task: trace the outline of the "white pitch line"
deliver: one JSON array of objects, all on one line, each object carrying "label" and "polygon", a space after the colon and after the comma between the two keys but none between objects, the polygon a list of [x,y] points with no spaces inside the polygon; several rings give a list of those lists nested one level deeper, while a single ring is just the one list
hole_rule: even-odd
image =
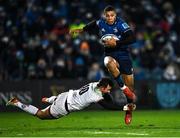
[{"label": "white pitch line", "polygon": [[150,134],[145,133],[125,133],[128,135],[145,135],[146,136]]},{"label": "white pitch line", "polygon": [[122,133],[114,132],[105,132],[107,131],[103,132],[96,131],[91,133],[98,134],[120,134]]},{"label": "white pitch line", "polygon": [[139,136],[137,135],[142,136],[146,136],[150,134],[144,133],[130,133],[120,132],[116,132],[102,131],[97,131],[93,132],[91,131],[87,131],[87,133],[90,133],[93,134],[91,133],[96,134],[121,134],[130,135],[134,135]]}]

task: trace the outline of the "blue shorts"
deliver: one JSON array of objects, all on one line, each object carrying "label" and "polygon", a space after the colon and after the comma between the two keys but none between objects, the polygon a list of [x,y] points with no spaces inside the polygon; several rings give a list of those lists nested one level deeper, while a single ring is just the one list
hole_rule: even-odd
[{"label": "blue shorts", "polygon": [[133,70],[131,57],[127,54],[123,54],[119,52],[114,52],[110,53],[105,53],[105,57],[108,56],[109,56],[115,59],[116,61],[117,63],[118,61],[119,66],[119,70],[121,74],[124,74],[129,75],[133,74]]}]

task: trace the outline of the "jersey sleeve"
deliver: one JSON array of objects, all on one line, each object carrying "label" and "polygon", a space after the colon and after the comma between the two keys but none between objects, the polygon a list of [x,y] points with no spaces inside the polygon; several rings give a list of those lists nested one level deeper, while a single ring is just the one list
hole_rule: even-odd
[{"label": "jersey sleeve", "polygon": [[122,107],[114,101],[113,97],[111,96],[113,95],[108,94],[104,94],[103,97],[104,98],[97,103],[99,104],[106,109],[113,110],[122,110]]},{"label": "jersey sleeve", "polygon": [[88,32],[92,32],[92,30],[94,30],[98,29],[98,21],[94,20],[90,22],[85,26],[83,27],[83,31]]},{"label": "jersey sleeve", "polygon": [[128,30],[122,33],[121,36],[121,40],[117,40],[116,43],[118,46],[124,46],[129,45],[135,42],[136,40],[135,36],[131,29],[129,30]]},{"label": "jersey sleeve", "polygon": [[128,24],[124,21],[120,19],[118,23],[118,30],[120,31],[121,35],[121,39],[117,41],[116,42],[118,46],[124,46],[129,45],[135,42],[136,41],[135,36],[132,30]]},{"label": "jersey sleeve", "polygon": [[121,34],[126,32],[132,29],[130,27],[125,21],[121,21],[118,23],[118,27],[121,33]]}]

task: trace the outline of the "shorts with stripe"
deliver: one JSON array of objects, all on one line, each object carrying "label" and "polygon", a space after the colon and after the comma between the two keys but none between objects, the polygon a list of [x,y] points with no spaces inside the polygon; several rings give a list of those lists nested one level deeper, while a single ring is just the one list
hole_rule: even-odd
[{"label": "shorts with stripe", "polygon": [[57,96],[57,98],[50,107],[50,113],[53,117],[58,118],[62,117],[68,114],[68,112],[65,107],[66,99],[67,101],[68,92],[64,92],[66,93],[62,93]]}]

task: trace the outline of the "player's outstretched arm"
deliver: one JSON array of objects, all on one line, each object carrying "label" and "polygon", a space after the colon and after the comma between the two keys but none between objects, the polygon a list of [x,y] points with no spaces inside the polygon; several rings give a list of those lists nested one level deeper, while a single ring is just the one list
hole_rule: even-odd
[{"label": "player's outstretched arm", "polygon": [[113,98],[110,94],[105,94],[103,95],[104,99],[99,101],[98,104],[100,104],[103,108],[111,110],[122,110],[122,107],[115,102]]}]

